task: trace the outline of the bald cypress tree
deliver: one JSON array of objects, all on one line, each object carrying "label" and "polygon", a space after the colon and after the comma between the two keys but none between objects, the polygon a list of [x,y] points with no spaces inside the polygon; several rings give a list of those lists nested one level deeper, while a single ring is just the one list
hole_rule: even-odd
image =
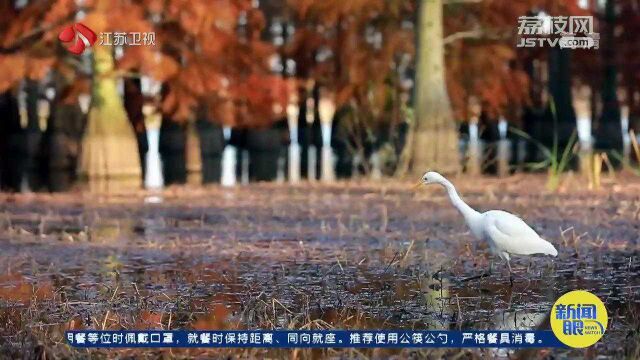
[{"label": "bald cypress tree", "polygon": [[114,65],[113,56],[109,47],[97,46],[94,50],[93,68],[94,72],[94,81],[92,91],[92,103],[89,111],[87,127],[82,142],[82,151],[80,161],[80,175],[90,179],[97,178],[140,178],[141,174],[140,161],[135,133],[128,119],[121,97],[118,93],[116,79],[113,75]]},{"label": "bald cypress tree", "polygon": [[413,171],[419,173],[429,169],[433,169],[445,173],[454,173],[460,171],[460,165],[458,149],[458,135],[452,112],[449,96],[446,89],[445,74],[443,30],[443,0],[421,0],[419,9],[417,34],[418,38],[416,86],[416,118],[411,165]]}]

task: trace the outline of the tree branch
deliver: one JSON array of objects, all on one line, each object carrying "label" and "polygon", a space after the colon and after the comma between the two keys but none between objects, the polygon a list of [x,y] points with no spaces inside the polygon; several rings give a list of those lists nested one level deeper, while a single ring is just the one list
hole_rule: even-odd
[{"label": "tree branch", "polygon": [[75,13],[70,13],[65,17],[55,22],[47,24],[44,24],[29,31],[25,33],[8,46],[4,47],[0,47],[0,54],[10,54],[18,52],[24,47],[34,41],[38,40],[45,32],[49,31],[54,28],[65,23],[73,20],[75,16]]},{"label": "tree branch", "polygon": [[466,4],[479,3],[483,2],[483,0],[443,0],[443,5],[460,4]]},{"label": "tree branch", "polygon": [[0,54],[9,54],[19,52],[23,46],[28,43],[42,35],[44,33],[52,28],[52,26],[42,26],[28,32],[24,34],[10,45],[6,47],[0,47]]},{"label": "tree branch", "polygon": [[462,31],[454,33],[445,37],[443,40],[444,45],[446,45],[459,40],[472,38],[476,39],[481,37],[483,34],[482,30],[477,29],[476,30]]},{"label": "tree branch", "polygon": [[509,38],[511,34],[507,32],[505,33],[490,33],[484,30],[480,29],[473,29],[475,30],[462,31],[451,34],[447,36],[443,40],[443,44],[447,45],[459,40],[469,39],[486,40],[505,40]]}]

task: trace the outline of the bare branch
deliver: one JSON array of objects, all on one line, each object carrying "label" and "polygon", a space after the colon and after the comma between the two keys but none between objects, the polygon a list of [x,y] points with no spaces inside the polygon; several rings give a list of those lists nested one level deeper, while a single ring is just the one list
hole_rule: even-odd
[{"label": "bare branch", "polygon": [[509,32],[499,33],[495,32],[493,33],[480,29],[473,29],[475,30],[462,31],[451,34],[447,36],[443,39],[443,44],[447,45],[459,40],[469,39],[486,40],[505,40],[509,38],[511,34]]},{"label": "bare branch", "polygon": [[64,17],[52,23],[43,24],[23,34],[9,45],[4,47],[0,47],[0,54],[9,54],[18,52],[22,50],[22,49],[31,45],[35,42],[40,40],[43,35],[47,32],[56,27],[65,23],[73,20],[75,16],[75,13],[71,12]]},{"label": "bare branch", "polygon": [[446,45],[456,41],[459,40],[471,38],[475,38],[475,39],[479,38],[483,35],[483,31],[477,29],[475,30],[463,31],[454,33],[445,37],[443,40],[444,45]]},{"label": "bare branch", "polygon": [[48,25],[50,26],[42,26],[34,29],[24,34],[8,46],[4,47],[0,47],[0,54],[8,54],[18,52],[27,44],[30,44],[52,28],[54,26]]},{"label": "bare branch", "polygon": [[480,3],[484,1],[482,0],[444,0],[443,3],[443,5],[459,4],[469,4]]}]

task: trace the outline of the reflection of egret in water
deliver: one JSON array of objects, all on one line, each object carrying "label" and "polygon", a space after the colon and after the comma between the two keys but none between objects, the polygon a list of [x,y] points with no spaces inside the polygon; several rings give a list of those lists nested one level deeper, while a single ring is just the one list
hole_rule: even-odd
[{"label": "reflection of egret in water", "polygon": [[549,318],[549,312],[520,311],[512,310],[508,310],[494,315],[494,325],[490,330],[528,330],[537,329],[545,324],[545,320]]},{"label": "reflection of egret in water", "polygon": [[[508,310],[494,316],[495,326],[490,330],[543,330],[549,322],[550,312],[542,312],[522,311]],[[514,357],[517,358],[524,359],[534,357],[534,352],[538,349],[524,349],[520,350],[508,349],[497,349],[493,348],[492,353],[497,357],[512,357],[513,354],[518,354]]]},{"label": "reflection of egret in water", "polygon": [[450,292],[450,283],[448,279],[443,277],[442,271],[439,271],[428,277],[422,278],[420,286],[424,293],[426,306],[434,312],[434,322],[430,328],[434,330],[442,330],[449,329],[451,323],[457,316],[451,303]]},{"label": "reflection of egret in water", "polygon": [[[442,330],[449,329],[456,316],[455,305],[451,306],[452,301],[450,292],[451,282],[445,270],[448,266],[445,262],[439,261],[437,257],[431,259],[428,267],[429,271],[418,274],[417,278],[413,277],[404,281],[396,281],[396,294],[401,297],[406,293],[408,297],[419,291],[422,302],[422,312],[427,314],[427,318],[421,317],[428,329],[435,330]],[[426,259],[428,251],[423,244],[416,244],[416,253],[424,252]]]},{"label": "reflection of egret in water", "polygon": [[[506,331],[507,330],[540,330],[548,328],[550,311],[544,306],[538,307],[539,303],[534,300],[536,299],[526,298],[532,303],[514,305],[513,301],[514,293],[510,287],[508,293],[507,309],[503,310],[497,310],[492,319],[492,323],[488,324],[488,330]],[[514,353],[516,358],[529,358],[533,356],[536,349],[526,349],[522,350],[506,349],[505,348],[499,349],[494,348],[491,352],[496,357],[513,357]],[[515,308],[522,306],[522,310]]]},{"label": "reflection of egret in water", "polygon": [[[459,330],[471,329],[495,331],[520,330],[538,330],[549,329],[549,306],[545,305],[549,297],[555,297],[553,293],[542,294],[532,289],[539,289],[542,284],[537,281],[531,281],[525,287],[514,289],[509,284],[498,282],[489,281],[481,283],[463,283],[452,287],[450,291],[451,295],[450,307],[461,314],[453,321]],[[520,356],[518,351],[507,349],[494,349],[490,350],[493,357],[513,357],[514,354],[518,354],[517,358],[527,358],[531,356]]]},{"label": "reflection of egret in water", "polygon": [[[543,330],[549,328],[549,307],[544,305],[542,297],[534,296],[523,296],[522,293],[528,291],[524,289],[513,290],[509,284],[486,283],[479,287],[464,285],[460,288],[452,287],[450,291],[451,297],[448,303],[451,312],[459,315],[453,318],[452,325],[458,330],[472,329],[477,330],[499,331],[518,330]],[[539,350],[535,348],[518,350],[505,348],[489,348],[485,356],[493,358],[514,358],[523,359],[534,358]],[[524,299],[524,304],[516,299]]]}]

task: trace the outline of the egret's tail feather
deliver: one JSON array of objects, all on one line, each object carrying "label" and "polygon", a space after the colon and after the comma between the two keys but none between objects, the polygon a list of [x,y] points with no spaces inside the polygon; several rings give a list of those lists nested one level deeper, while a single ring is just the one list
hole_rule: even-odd
[{"label": "egret's tail feather", "polygon": [[558,252],[554,246],[549,242],[543,239],[543,240],[545,244],[545,249],[544,254],[552,256],[554,256],[554,257],[558,255]]}]

